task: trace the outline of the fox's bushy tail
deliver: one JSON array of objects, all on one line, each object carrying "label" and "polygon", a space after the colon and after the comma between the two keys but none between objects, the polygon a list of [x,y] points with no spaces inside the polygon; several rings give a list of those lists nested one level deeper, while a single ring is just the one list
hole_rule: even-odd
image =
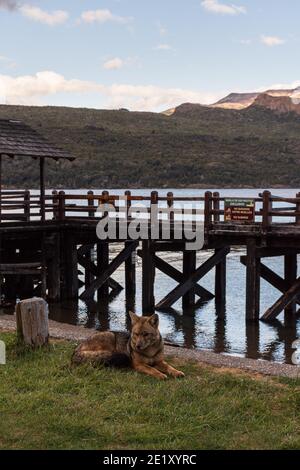
[{"label": "fox's bushy tail", "polygon": [[113,352],[113,353],[106,351],[85,351],[75,350],[75,351],[72,357],[72,363],[76,365],[86,363],[90,363],[94,365],[102,365],[108,367],[130,367],[131,361],[129,355],[122,353]]}]

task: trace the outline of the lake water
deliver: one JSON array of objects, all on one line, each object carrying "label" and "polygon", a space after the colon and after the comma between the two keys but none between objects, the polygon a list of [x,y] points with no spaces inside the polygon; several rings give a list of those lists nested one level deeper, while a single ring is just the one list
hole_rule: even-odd
[{"label": "lake water", "polygon": [[[181,300],[176,303],[171,313],[158,312],[160,317],[160,327],[165,340],[190,348],[208,349],[220,353],[260,359],[291,363],[291,356],[294,351],[291,347],[294,340],[300,336],[300,319],[284,321],[284,315],[279,316],[277,321],[271,324],[259,323],[259,325],[245,324],[245,299],[246,269],[240,262],[240,256],[246,253],[243,249],[233,249],[228,257],[227,266],[227,292],[226,315],[225,320],[217,320],[216,313],[215,300],[211,300],[187,315],[182,314]],[[138,257],[137,264],[137,290],[136,301],[134,305],[126,306],[124,290],[107,305],[99,304],[88,305],[82,301],[68,302],[50,306],[50,317],[58,321],[84,325],[88,327],[103,330],[109,329],[122,330],[127,328],[129,324],[126,308],[134,309],[137,313],[141,312],[141,261]],[[155,297],[156,303],[175,287],[176,283],[157,270],[155,286]],[[261,314],[273,303],[281,294],[262,279],[261,286]],[[255,197],[262,191],[255,189],[228,189],[219,191],[221,196],[240,197]],[[205,190],[189,189],[170,189],[158,189],[160,195],[166,195],[168,191],[173,191],[175,196],[203,196]],[[173,253],[159,254],[169,263],[178,269],[182,270],[182,253]],[[265,264],[280,275],[283,275],[283,258],[264,259]],[[214,288],[214,271],[210,271],[201,281],[201,285],[213,292]],[[272,194],[280,196],[294,197],[300,189],[273,189]],[[124,286],[124,270],[122,266],[112,277]],[[199,252],[197,256],[198,265],[207,259],[211,254],[207,252]],[[150,189],[132,190],[132,194],[149,195]],[[119,251],[121,247],[114,243],[111,250],[111,257],[115,256]],[[111,190],[111,194],[124,194],[124,190]],[[85,190],[75,191],[66,191],[75,194]]]}]

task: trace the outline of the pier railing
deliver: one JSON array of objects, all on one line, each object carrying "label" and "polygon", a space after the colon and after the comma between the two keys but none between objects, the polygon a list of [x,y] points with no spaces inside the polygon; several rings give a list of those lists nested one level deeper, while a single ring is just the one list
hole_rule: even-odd
[{"label": "pier railing", "polygon": [[[158,219],[175,221],[183,218],[190,218],[195,221],[204,220],[206,230],[221,224],[229,225],[234,222],[225,220],[225,203],[231,198],[222,196],[217,192],[206,192],[201,196],[177,196],[170,192],[164,196],[153,190],[149,196],[135,195],[128,191],[121,195],[117,195],[104,191],[100,194],[96,194],[92,191],[83,194],[73,194],[63,191],[54,191],[46,196],[43,206],[39,195],[28,191],[2,191],[0,197],[0,220],[1,224],[8,222],[16,222],[23,223],[41,221],[41,206],[45,209],[46,221],[52,220],[57,221],[70,220],[94,220],[108,215],[120,219],[127,218],[142,218],[150,220],[155,207],[155,215]],[[294,198],[273,196],[269,191],[265,191],[256,197],[250,199],[255,203],[254,218],[250,221],[235,221],[234,224],[245,225],[259,225],[264,233],[279,224],[286,225],[300,226],[300,192]],[[246,199],[239,197],[232,197],[237,201]]]}]

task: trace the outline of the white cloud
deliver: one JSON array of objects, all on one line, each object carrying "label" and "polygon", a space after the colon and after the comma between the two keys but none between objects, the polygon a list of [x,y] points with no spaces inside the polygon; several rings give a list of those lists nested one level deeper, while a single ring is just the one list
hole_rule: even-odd
[{"label": "white cloud", "polygon": [[281,45],[285,43],[285,40],[279,37],[275,36],[268,36],[262,35],[261,38],[261,42],[267,46],[271,47]]},{"label": "white cloud", "polygon": [[107,9],[99,9],[97,10],[92,10],[84,11],[81,15],[81,20],[86,23],[98,23],[102,24],[108,22],[114,22],[118,23],[125,24],[131,21],[133,19],[128,17],[123,17],[115,15],[109,10]]},{"label": "white cloud", "polygon": [[121,59],[117,57],[106,61],[103,65],[103,68],[107,70],[116,70],[122,68],[124,65],[124,61]]},{"label": "white cloud", "polygon": [[174,49],[168,44],[160,44],[153,49],[157,50],[161,50],[166,51]]},{"label": "white cloud", "polygon": [[300,80],[297,80],[290,83],[277,83],[262,87],[259,88],[258,91],[263,92],[267,90],[282,90],[289,89],[287,90],[294,89],[300,87]]},{"label": "white cloud", "polygon": [[26,17],[34,21],[46,24],[50,26],[53,26],[64,23],[68,20],[69,16],[68,12],[61,10],[57,10],[50,13],[39,8],[31,5],[23,5],[19,7],[19,11]]},{"label": "white cloud", "polygon": [[217,14],[225,14],[230,15],[245,14],[247,11],[245,7],[243,6],[239,6],[232,4],[228,5],[223,3],[221,3],[217,0],[203,0],[202,3],[203,8],[210,12]]},{"label": "white cloud", "polygon": [[224,93],[203,93],[196,91],[179,88],[166,88],[149,85],[144,85],[114,84],[107,86],[100,83],[73,79],[69,80],[63,76],[51,71],[43,71],[33,75],[14,77],[7,75],[0,75],[0,94],[6,104],[51,104],[51,97],[60,93],[77,94],[91,93],[96,96],[95,100],[95,107],[103,107],[103,99],[106,108],[120,108],[124,107],[132,110],[149,111],[154,111],[161,110],[176,106],[184,102],[190,102],[208,104],[216,101],[222,97]]}]

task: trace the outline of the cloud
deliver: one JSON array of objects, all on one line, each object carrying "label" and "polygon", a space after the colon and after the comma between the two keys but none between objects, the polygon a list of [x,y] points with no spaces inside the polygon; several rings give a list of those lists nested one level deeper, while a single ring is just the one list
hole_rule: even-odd
[{"label": "cloud", "polygon": [[11,11],[18,9],[18,3],[16,1],[12,0],[0,0],[0,9],[12,10]]},{"label": "cloud", "polygon": [[103,99],[106,108],[120,108],[124,107],[132,110],[147,111],[154,111],[161,110],[176,106],[184,102],[202,103],[206,104],[214,102],[222,97],[224,93],[203,93],[196,91],[179,88],[166,88],[148,85],[113,84],[108,86],[96,82],[73,79],[68,80],[63,76],[52,71],[43,71],[33,75],[14,77],[7,75],[0,75],[0,95],[5,103],[10,104],[51,104],[51,97],[60,93],[75,94],[80,94],[82,100],[82,94],[86,94],[91,93],[97,97],[94,99],[95,107],[103,106]]},{"label": "cloud", "polygon": [[122,24],[126,24],[132,20],[132,18],[127,17],[123,17],[115,15],[109,10],[107,9],[99,9],[97,10],[92,10],[84,11],[81,15],[81,21],[87,23],[98,23],[102,24],[108,22],[114,22]]},{"label": "cloud", "polygon": [[247,11],[245,7],[243,6],[237,6],[233,4],[228,5],[226,4],[221,3],[217,0],[203,0],[202,3],[203,8],[210,12],[217,14],[232,15],[245,14]]},{"label": "cloud", "polygon": [[261,38],[261,42],[267,46],[270,47],[281,45],[285,43],[285,40],[279,37],[273,36],[268,36],[262,35]]},{"label": "cloud", "polygon": [[106,61],[103,65],[103,68],[107,70],[116,70],[122,68],[124,65],[124,61],[121,59],[117,57]]},{"label": "cloud", "polygon": [[168,44],[160,44],[153,49],[157,50],[161,50],[166,51],[174,49]]},{"label": "cloud", "polygon": [[19,11],[20,11],[22,15],[34,21],[46,24],[50,26],[53,26],[64,23],[68,20],[69,16],[68,12],[61,10],[57,10],[50,13],[41,9],[37,7],[25,4],[19,7]]}]

